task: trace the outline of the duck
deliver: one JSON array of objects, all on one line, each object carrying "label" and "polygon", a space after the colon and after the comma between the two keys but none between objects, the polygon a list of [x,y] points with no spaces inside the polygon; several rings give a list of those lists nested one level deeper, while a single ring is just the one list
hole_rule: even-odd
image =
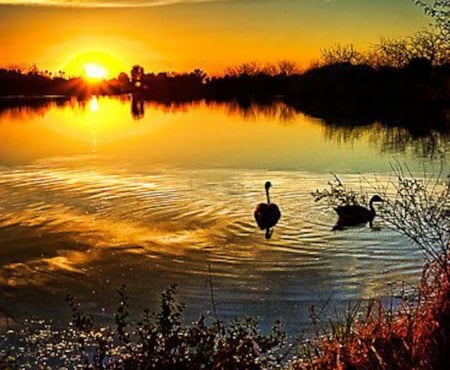
[{"label": "duck", "polygon": [[265,188],[267,203],[259,203],[256,207],[254,213],[254,217],[258,226],[262,230],[266,230],[265,235],[266,239],[270,239],[273,231],[272,228],[276,225],[279,220],[281,216],[281,212],[279,208],[275,203],[271,203],[270,199],[269,190],[272,185],[270,181],[266,181]]},{"label": "duck", "polygon": [[338,215],[338,219],[337,223],[332,230],[340,229],[345,226],[355,226],[368,223],[372,228],[372,222],[376,215],[373,203],[379,202],[383,202],[383,199],[378,195],[373,195],[369,202],[369,209],[363,206],[357,205],[348,205],[338,206],[334,208],[334,209]]}]

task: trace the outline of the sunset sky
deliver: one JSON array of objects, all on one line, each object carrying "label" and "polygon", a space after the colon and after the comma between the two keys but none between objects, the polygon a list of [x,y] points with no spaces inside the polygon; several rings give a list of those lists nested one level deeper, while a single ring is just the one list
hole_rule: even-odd
[{"label": "sunset sky", "polygon": [[272,62],[289,59],[305,68],[320,55],[320,49],[339,43],[352,43],[359,48],[366,48],[383,37],[398,37],[408,35],[427,26],[429,20],[411,0],[212,0],[208,1],[170,0],[0,0],[0,65],[4,67],[37,65],[39,69],[47,69],[51,71],[64,70],[70,75],[82,75],[85,64],[96,63],[106,68],[109,77],[115,77],[121,71],[128,72],[133,64],[142,64],[146,71],[171,71],[184,72],[199,67],[210,74],[221,74],[226,67],[249,61]]}]

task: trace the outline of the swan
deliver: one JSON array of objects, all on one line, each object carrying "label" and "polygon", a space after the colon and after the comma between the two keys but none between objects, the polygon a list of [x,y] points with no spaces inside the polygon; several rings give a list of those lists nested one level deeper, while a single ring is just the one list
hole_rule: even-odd
[{"label": "swan", "polygon": [[337,223],[333,229],[339,229],[344,226],[354,226],[362,224],[369,222],[371,228],[372,226],[372,222],[376,214],[373,203],[378,202],[383,202],[383,199],[378,195],[374,195],[369,202],[369,209],[365,207],[358,205],[348,205],[338,206],[334,208],[334,209],[338,215],[338,219]]},{"label": "swan", "polygon": [[272,185],[270,181],[265,182],[265,189],[266,193],[267,203],[261,203],[256,206],[254,213],[254,217],[256,221],[258,226],[261,230],[265,229],[266,231],[265,235],[266,239],[270,239],[273,232],[271,228],[276,225],[281,216],[281,212],[276,204],[270,202],[269,190]]}]

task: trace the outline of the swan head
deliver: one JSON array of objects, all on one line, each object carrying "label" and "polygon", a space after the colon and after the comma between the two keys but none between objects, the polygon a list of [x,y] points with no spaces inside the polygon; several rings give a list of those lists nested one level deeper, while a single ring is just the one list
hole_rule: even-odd
[{"label": "swan head", "polygon": [[384,202],[384,201],[379,195],[375,195],[370,199],[370,203],[379,202]]},{"label": "swan head", "polygon": [[266,191],[270,190],[269,189],[272,185],[270,181],[266,181],[265,186]]}]

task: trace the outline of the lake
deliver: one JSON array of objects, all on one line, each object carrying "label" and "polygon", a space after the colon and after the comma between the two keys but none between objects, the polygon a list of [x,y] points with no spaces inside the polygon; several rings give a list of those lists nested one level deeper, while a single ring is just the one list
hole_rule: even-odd
[{"label": "lake", "polygon": [[[156,310],[161,291],[171,283],[179,284],[179,298],[187,304],[186,321],[195,320],[202,312],[211,318],[215,301],[218,317],[225,320],[252,315],[260,318],[264,329],[277,319],[282,319],[289,334],[294,335],[308,324],[308,308],[312,305],[319,307],[329,300],[330,312],[347,307],[349,301],[387,296],[418,283],[423,263],[421,251],[404,237],[388,229],[375,218],[375,228],[361,227],[332,232],[337,215],[326,202],[315,202],[310,192],[324,188],[336,173],[349,188],[374,193],[373,187],[392,179],[391,166],[400,164],[419,176],[437,171],[443,165],[445,174],[449,173],[449,137],[437,132],[415,138],[404,128],[377,123],[361,126],[334,125],[305,115],[279,101],[269,105],[226,103],[163,104],[132,101],[129,96],[94,98],[85,102],[54,98],[0,107],[0,309],[18,318],[36,317],[65,322],[70,321],[70,311],[64,300],[66,292],[74,293],[85,309],[101,321],[111,317],[117,305],[117,290],[123,283],[127,286],[131,312],[136,318],[145,306]],[[256,204],[265,201],[264,182],[272,181],[271,200],[281,208],[282,216],[269,241],[256,225],[252,214]]]}]

